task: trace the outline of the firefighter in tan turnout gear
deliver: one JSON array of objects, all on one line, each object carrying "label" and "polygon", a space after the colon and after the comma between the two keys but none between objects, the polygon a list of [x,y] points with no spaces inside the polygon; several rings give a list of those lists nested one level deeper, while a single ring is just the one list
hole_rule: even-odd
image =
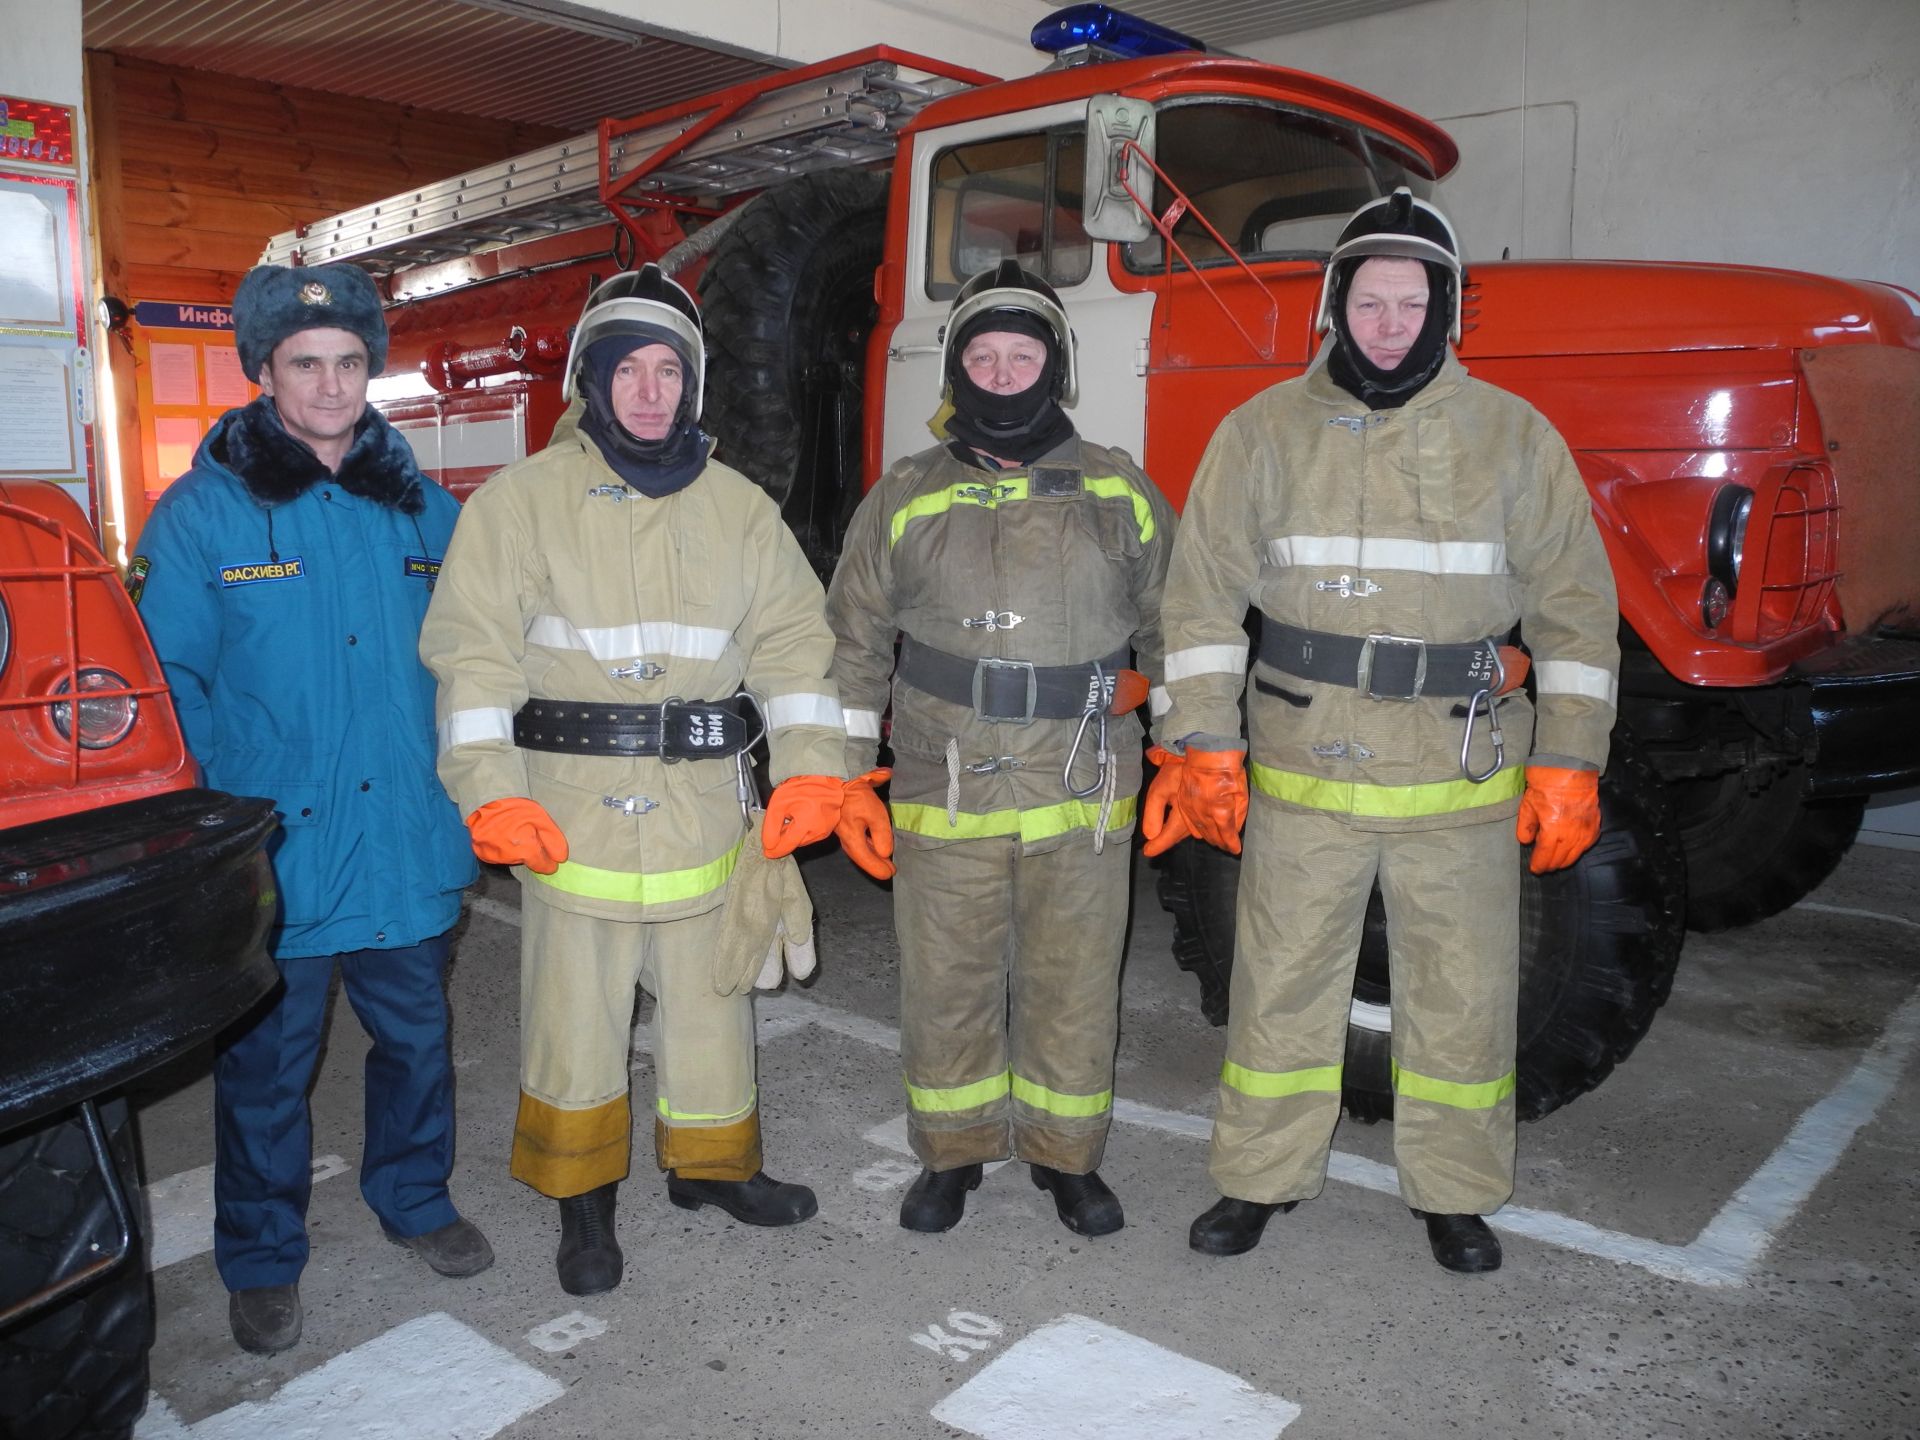
[{"label": "firefighter in tan turnout gear", "polygon": [[[481,859],[515,865],[522,884],[522,1089],[512,1155],[513,1176],[560,1202],[559,1280],[571,1294],[599,1293],[619,1283],[623,1259],[612,1230],[616,1187],[630,1169],[629,1038],[637,983],[654,995],[655,1150],[672,1202],[687,1209],[713,1203],[748,1224],[791,1225],[815,1213],[813,1192],[763,1174],[750,995],[718,959],[725,902],[762,860],[831,834],[841,811],[844,737],[820,586],[770,498],[739,474],[708,459],[712,443],[699,429],[704,352],[698,312],[685,292],[650,265],[595,288],[575,333],[568,374],[571,404],[545,450],[496,474],[468,502],[448,551],[422,634],[422,655],[439,680],[440,776],[461,807]],[[753,793],[746,752],[765,729],[776,786],[760,836],[748,830]]]},{"label": "firefighter in tan turnout gear", "polygon": [[957,1223],[986,1161],[1023,1158],[1069,1228],[1093,1236],[1122,1228],[1122,1206],[1097,1174],[1110,1121],[1120,965],[1129,898],[1129,855],[1142,767],[1140,706],[1160,662],[1159,601],[1174,528],[1173,512],[1152,482],[1124,455],[1080,440],[1062,407],[1077,400],[1074,336],[1056,294],[1010,259],[959,289],[944,332],[943,373],[951,407],[946,443],[895,464],[856,513],[828,599],[852,774],[872,765],[891,692],[896,927],[901,950],[901,1031],[912,1149],[925,1168],[904,1198],[899,1221],[911,1231],[942,1232]]},{"label": "firefighter in tan turnout gear", "polygon": [[[1571,865],[1599,834],[1598,780],[1613,727],[1618,663],[1615,589],[1584,485],[1560,436],[1521,399],[1469,376],[1447,343],[1459,340],[1461,267],[1453,232],[1440,212],[1402,190],[1355,213],[1330,259],[1319,315],[1332,336],[1306,374],[1261,393],[1223,420],[1197,472],[1165,594],[1166,682],[1173,706],[1155,730],[1169,753],[1149,792],[1143,824],[1153,854],[1188,834],[1237,852],[1245,829],[1229,1028],[1209,1168],[1223,1198],[1192,1224],[1192,1248],[1221,1256],[1252,1249],[1270,1217],[1321,1191],[1340,1101],[1351,984],[1371,888],[1384,897],[1390,954],[1395,1147],[1402,1197],[1425,1222],[1435,1259],[1456,1272],[1494,1270],[1502,1253],[1484,1219],[1512,1194],[1520,843],[1531,843],[1535,873]],[[1528,657],[1509,643],[1517,624],[1536,680],[1538,711],[1518,688]],[[1244,618],[1250,606],[1261,613],[1250,683]],[[1249,742],[1239,739],[1243,686]]]}]

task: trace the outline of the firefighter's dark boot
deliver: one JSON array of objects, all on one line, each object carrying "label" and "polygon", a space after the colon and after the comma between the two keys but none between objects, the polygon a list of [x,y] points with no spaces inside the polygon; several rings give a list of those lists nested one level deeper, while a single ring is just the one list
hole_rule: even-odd
[{"label": "firefighter's dark boot", "polygon": [[1237,1255],[1251,1250],[1259,1243],[1264,1227],[1273,1215],[1290,1212],[1298,1202],[1264,1203],[1224,1197],[1192,1223],[1189,1237],[1190,1249],[1218,1256]]},{"label": "firefighter's dark boot", "polygon": [[776,1181],[760,1171],[747,1180],[688,1179],[668,1171],[668,1194],[673,1204],[684,1209],[696,1210],[709,1203],[717,1206],[737,1220],[751,1225],[774,1227],[798,1224],[818,1212],[815,1194],[805,1185]]},{"label": "firefighter's dark boot", "polygon": [[940,1171],[924,1170],[911,1186],[903,1200],[900,1212],[900,1223],[903,1228],[924,1233],[939,1233],[951,1229],[962,1218],[967,1193],[979,1187],[983,1176],[983,1165],[973,1164]]},{"label": "firefighter's dark boot", "polygon": [[1088,1236],[1104,1236],[1124,1227],[1123,1209],[1116,1196],[1095,1171],[1079,1174],[1068,1173],[1033,1163],[1030,1167],[1034,1185],[1052,1193],[1061,1222],[1076,1233]]},{"label": "firefighter's dark boot", "polygon": [[1481,1216],[1473,1214],[1443,1214],[1413,1210],[1412,1213],[1424,1221],[1433,1255],[1439,1264],[1450,1271],[1466,1274],[1491,1272],[1500,1268],[1503,1259],[1501,1244]]},{"label": "firefighter's dark boot", "polygon": [[620,1283],[623,1272],[623,1256],[614,1234],[614,1214],[618,1182],[610,1182],[590,1192],[559,1199],[562,1233],[556,1259],[558,1276],[563,1290],[572,1295],[591,1295],[610,1291]]}]

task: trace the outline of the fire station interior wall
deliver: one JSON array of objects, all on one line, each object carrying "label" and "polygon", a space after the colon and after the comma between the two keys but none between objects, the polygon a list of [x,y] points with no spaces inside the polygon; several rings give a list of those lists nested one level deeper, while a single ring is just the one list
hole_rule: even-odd
[{"label": "fire station interior wall", "polygon": [[[560,139],[552,129],[432,112],[88,52],[86,93],[94,133],[95,185],[104,290],[132,308],[146,302],[188,302],[224,307],[273,233]],[[147,502],[171,476],[162,458],[189,449],[223,405],[205,364],[198,365],[200,394],[175,396],[176,408],[160,410],[153,402],[154,346],[176,361],[192,348],[230,347],[230,333],[151,332],[135,321],[125,344],[113,346],[128,543],[136,536]]]},{"label": "fire station interior wall", "polygon": [[[1469,256],[1540,258],[1676,259],[1760,264],[1899,283],[1920,291],[1920,192],[1912,183],[1913,156],[1920,153],[1920,5],[1908,0],[1610,0],[1434,0],[1408,8],[1313,29],[1246,48],[1259,58],[1346,80],[1439,120],[1459,142],[1464,159],[1441,191]],[[1868,809],[1862,839],[1920,849],[1920,790],[1878,798]]]},{"label": "fire station interior wall", "polygon": [[708,5],[667,4],[660,0],[576,0],[574,9],[603,12],[654,34],[764,58],[801,65],[883,42],[1011,79],[1041,69],[1043,58],[1028,44],[1030,29],[1053,8],[1036,0],[970,0],[961,6],[937,0],[734,0]]},{"label": "fire station interior wall", "polygon": [[1913,157],[1920,152],[1920,5],[1906,0],[1733,0],[1433,0],[1404,9],[1300,32],[1245,48],[1260,59],[1337,77],[1437,119],[1459,140],[1464,160],[1441,192],[1472,256],[1545,258],[1667,259],[1751,263],[1896,282],[1920,291],[1920,193],[1911,182]]}]

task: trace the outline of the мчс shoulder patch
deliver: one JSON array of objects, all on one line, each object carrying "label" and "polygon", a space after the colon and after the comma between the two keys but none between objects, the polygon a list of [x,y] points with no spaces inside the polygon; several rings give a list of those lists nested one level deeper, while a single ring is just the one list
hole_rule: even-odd
[{"label": "\u043c\u0447\u0441 shoulder patch", "polygon": [[150,571],[151,563],[147,556],[135,555],[129,565],[125,583],[128,594],[133,604],[137,607],[141,600],[146,579]]},{"label": "\u043c\u0447\u0441 shoulder patch", "polygon": [[290,557],[283,560],[227,565],[221,566],[220,575],[223,588],[229,588],[262,582],[304,578],[304,563],[302,557]]}]

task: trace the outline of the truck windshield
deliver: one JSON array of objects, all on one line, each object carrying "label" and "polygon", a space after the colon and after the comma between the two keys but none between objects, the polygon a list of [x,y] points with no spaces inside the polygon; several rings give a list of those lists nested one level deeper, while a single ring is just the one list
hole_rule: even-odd
[{"label": "truck windshield", "polygon": [[949,299],[963,281],[1009,256],[1057,286],[1070,286],[1086,279],[1091,267],[1092,245],[1081,227],[1081,195],[1084,179],[1084,131],[1077,129],[992,138],[948,149],[937,156],[932,169],[927,280],[929,297]]},{"label": "truck windshield", "polygon": [[[1324,259],[1348,216],[1363,204],[1405,184],[1421,198],[1430,198],[1433,179],[1425,162],[1384,137],[1333,117],[1261,103],[1211,100],[1164,105],[1157,114],[1156,163],[1245,260]],[[1175,238],[1199,267],[1232,262],[1190,212],[1174,224]],[[1158,271],[1166,263],[1165,243],[1157,233],[1123,249],[1129,270]],[[1173,198],[1163,183],[1155,182],[1154,211],[1162,214]],[[1176,254],[1174,267],[1185,268]]]}]

